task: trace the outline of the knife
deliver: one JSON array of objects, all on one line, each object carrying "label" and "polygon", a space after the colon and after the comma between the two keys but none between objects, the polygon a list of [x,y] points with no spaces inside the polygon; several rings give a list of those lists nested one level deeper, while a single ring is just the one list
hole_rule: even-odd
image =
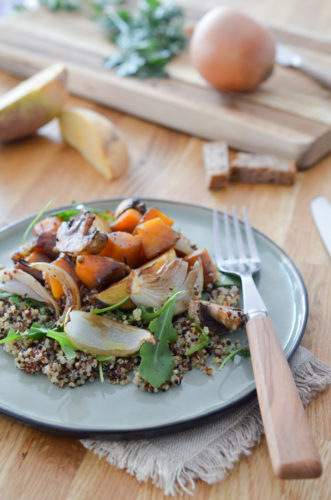
[{"label": "knife", "polygon": [[287,46],[281,44],[277,44],[276,51],[276,62],[281,65],[287,67],[291,67],[295,69],[299,70],[312,77],[325,87],[331,89],[331,69],[327,67],[321,65],[308,60],[301,55],[297,53]]},{"label": "knife", "polygon": [[316,225],[322,239],[331,258],[331,205],[327,198],[322,196],[318,196],[311,201],[311,209],[314,221]]}]

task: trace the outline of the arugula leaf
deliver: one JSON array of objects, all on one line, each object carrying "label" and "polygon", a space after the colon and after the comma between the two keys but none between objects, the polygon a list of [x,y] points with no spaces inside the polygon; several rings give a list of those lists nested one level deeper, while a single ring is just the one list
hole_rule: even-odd
[{"label": "arugula leaf", "polygon": [[22,338],[30,338],[36,340],[40,340],[46,336],[55,340],[59,343],[62,350],[66,357],[70,360],[74,358],[77,350],[63,331],[58,328],[51,329],[47,327],[42,327],[37,323],[33,323],[29,329],[27,329],[27,333],[23,334],[17,334],[13,328],[10,329],[6,337],[0,341],[0,344],[10,341],[16,340]]},{"label": "arugula leaf", "polygon": [[216,284],[216,285],[220,287],[221,286],[225,287],[230,286],[228,287],[235,285],[239,287],[241,287],[241,282],[240,278],[235,275],[231,274],[226,274],[221,272],[219,273],[220,275],[219,279]]},{"label": "arugula leaf", "polygon": [[179,291],[175,290],[173,293],[167,300],[158,310],[154,311],[149,308],[147,309],[145,306],[141,305],[138,307],[141,309],[142,313],[142,319],[145,320],[151,320],[158,317],[159,316],[165,311],[166,311],[171,303],[176,300],[178,296],[186,292],[182,291],[184,290]]},{"label": "arugula leaf", "polygon": [[219,370],[223,370],[222,369],[230,360],[234,361],[235,356],[239,356],[245,358],[250,357],[250,352],[249,347],[248,345],[243,347],[236,350],[231,349],[231,347],[227,346],[226,349],[229,354],[230,355],[226,356],[219,368]]},{"label": "arugula leaf", "polygon": [[0,299],[10,299],[13,303],[17,305],[22,304],[22,305],[35,307],[44,308],[47,304],[43,302],[41,302],[31,298],[25,298],[15,294],[8,292],[4,290],[0,290]]},{"label": "arugula leaf", "polygon": [[121,306],[125,304],[129,299],[130,298],[129,295],[117,303],[110,306],[104,308],[91,310],[91,313],[94,314],[100,314],[117,309]]},{"label": "arugula leaf", "polygon": [[24,245],[26,241],[28,235],[34,226],[42,217],[47,210],[52,204],[52,201],[49,201],[40,211],[37,215],[31,222],[28,226],[23,235],[22,240],[22,245]]},{"label": "arugula leaf", "polygon": [[113,361],[115,360],[115,356],[107,356],[97,355],[96,358],[97,362],[98,360],[99,375],[101,383],[104,383],[103,367],[103,363],[107,361]]},{"label": "arugula leaf", "polygon": [[1,344],[23,338],[30,338],[34,340],[39,340],[41,339],[46,335],[40,332],[32,331],[28,330],[28,333],[24,334],[15,333],[17,332],[12,328],[10,328],[8,333],[6,337],[1,340],[0,339],[0,344]]},{"label": "arugula leaf", "polygon": [[67,221],[71,219],[70,218],[75,216],[79,214],[82,210],[85,210],[91,213],[100,215],[104,218],[108,220],[114,221],[116,219],[110,214],[100,209],[87,207],[84,204],[76,202],[77,201],[72,201],[73,208],[67,210],[54,212],[51,216],[56,216],[63,220],[63,221]]},{"label": "arugula leaf", "polygon": [[174,368],[174,357],[171,352],[168,343],[177,341],[177,333],[172,324],[172,320],[175,308],[175,302],[179,292],[175,292],[166,303],[166,308],[162,307],[162,312],[150,323],[149,327],[159,341],[155,344],[145,342],[142,346],[139,353],[141,360],[138,371],[142,378],[156,388],[160,387],[165,381],[171,378]]},{"label": "arugula leaf", "polygon": [[47,335],[47,337],[51,338],[55,340],[59,343],[62,350],[68,360],[71,360],[75,358],[76,352],[77,350],[66,335],[65,332],[53,330],[48,330]]},{"label": "arugula leaf", "polygon": [[198,329],[200,333],[199,340],[195,345],[185,352],[185,356],[189,356],[201,349],[210,344],[211,340],[210,338],[202,328],[198,324],[194,323],[193,322],[193,326]]}]

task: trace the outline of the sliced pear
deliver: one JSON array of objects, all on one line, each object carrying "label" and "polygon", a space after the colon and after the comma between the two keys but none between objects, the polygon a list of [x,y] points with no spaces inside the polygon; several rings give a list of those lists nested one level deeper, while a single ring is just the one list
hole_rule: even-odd
[{"label": "sliced pear", "polygon": [[[103,291],[95,295],[95,298],[108,305],[112,305],[117,303],[124,299],[128,294],[127,286],[128,282],[128,277],[127,277],[115,283]],[[167,251],[158,257],[150,261],[137,269],[143,269],[149,266],[156,264],[155,271],[159,269],[166,263],[171,263],[176,257],[176,251],[172,248]],[[131,308],[135,307],[135,304],[129,299],[121,308]]]},{"label": "sliced pear", "polygon": [[74,346],[83,351],[93,355],[110,356],[129,356],[137,352],[145,341],[155,343],[155,338],[149,331],[113,320],[109,317],[99,316],[92,313],[81,311],[71,311],[67,316],[64,329],[68,337]]},{"label": "sliced pear", "polygon": [[60,114],[67,97],[66,83],[67,79],[67,72],[63,64],[54,64],[21,83],[0,97],[0,141],[6,142],[28,136],[32,134],[39,128]]},{"label": "sliced pear", "polygon": [[60,115],[60,124],[62,136],[68,143],[79,151],[106,179],[110,180],[121,176],[127,169],[129,162],[129,156],[125,145],[116,126],[106,117],[94,111],[88,109],[75,107],[67,109]]}]

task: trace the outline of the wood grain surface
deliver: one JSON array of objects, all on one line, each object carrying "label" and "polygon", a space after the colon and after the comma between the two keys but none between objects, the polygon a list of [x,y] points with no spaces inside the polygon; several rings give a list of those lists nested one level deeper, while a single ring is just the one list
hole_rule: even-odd
[{"label": "wood grain surface", "polygon": [[[225,139],[232,147],[253,152],[271,153],[294,158],[300,168],[309,167],[331,150],[331,118],[330,87],[328,90],[302,72],[287,69],[276,65],[271,77],[253,92],[242,94],[216,91],[201,77],[191,63],[188,50],[184,51],[168,65],[169,79],[124,79],[102,67],[106,58],[117,53],[117,48],[109,43],[101,26],[82,14],[63,11],[54,14],[44,9],[33,11],[23,11],[17,15],[0,20],[0,68],[20,77],[27,77],[54,62],[61,60],[69,70],[69,89],[76,95],[180,131],[207,139]],[[319,68],[325,77],[331,70],[331,37],[321,36],[306,31],[302,33],[284,26],[273,27],[272,20],[268,20],[276,41],[286,42],[297,52],[306,57],[307,64]],[[204,7],[182,1],[189,24],[195,22],[204,11]]]},{"label": "wood grain surface", "polygon": [[[203,142],[199,139],[172,131],[72,96],[68,104],[80,105],[100,111],[114,121],[121,130],[129,146],[132,166],[126,176],[111,183],[107,182],[74,150],[62,142],[55,122],[48,125],[37,135],[25,140],[0,147],[0,226],[4,225],[24,216],[37,212],[51,198],[55,205],[64,205],[73,199],[84,200],[133,195],[165,198],[196,203],[221,209],[223,205],[246,204],[252,225],[265,233],[284,249],[296,263],[308,288],[310,310],[307,327],[302,344],[323,361],[331,362],[330,326],[331,322],[331,272],[330,259],[320,239],[310,213],[309,202],[315,195],[331,196],[331,156],[326,158],[307,171],[299,173],[295,185],[291,187],[232,183],[227,190],[211,192],[205,188],[201,149]],[[79,441],[53,436],[30,429],[0,416],[0,499],[5,500],[54,500],[121,499],[158,500],[168,498],[150,482],[141,484],[127,473],[110,466],[106,461],[85,450]],[[249,457],[243,457],[228,477],[221,482],[210,486],[198,480],[193,497],[183,494],[182,499],[216,500],[222,498],[233,499],[310,500],[331,498],[330,435],[330,390],[317,396],[306,411],[323,462],[324,472],[320,479],[286,481],[274,478],[264,437]],[[306,28],[320,28],[331,35],[331,10],[329,1],[304,2],[296,0],[280,3],[273,0],[252,0],[252,12],[262,18],[272,17],[274,22],[300,24]],[[8,74],[0,73],[0,94],[18,82]],[[236,0],[235,5],[245,5],[244,1]],[[206,8],[213,3],[208,0]]]}]

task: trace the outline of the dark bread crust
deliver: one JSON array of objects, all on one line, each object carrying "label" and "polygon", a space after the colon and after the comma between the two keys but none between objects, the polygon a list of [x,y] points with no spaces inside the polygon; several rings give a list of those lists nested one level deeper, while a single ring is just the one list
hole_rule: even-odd
[{"label": "dark bread crust", "polygon": [[226,188],[229,182],[230,174],[230,164],[229,160],[228,145],[222,141],[220,142],[212,142],[204,144],[203,149],[203,159],[205,170],[206,183],[208,188],[214,190]]},{"label": "dark bread crust", "polygon": [[247,153],[237,153],[231,163],[230,181],[239,181],[251,183],[270,183],[286,185],[293,185],[296,174],[296,168],[295,161],[291,159],[287,159],[270,155],[262,155]]}]

